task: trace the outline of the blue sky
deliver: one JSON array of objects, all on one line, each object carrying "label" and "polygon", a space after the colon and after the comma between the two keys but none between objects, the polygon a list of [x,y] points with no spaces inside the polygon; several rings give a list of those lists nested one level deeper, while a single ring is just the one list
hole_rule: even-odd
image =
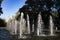
[{"label": "blue sky", "polygon": [[8,20],[6,19],[8,19],[16,13],[19,9],[20,8],[25,4],[25,0],[3,0],[1,7],[2,7],[3,13],[0,17],[1,18]]}]

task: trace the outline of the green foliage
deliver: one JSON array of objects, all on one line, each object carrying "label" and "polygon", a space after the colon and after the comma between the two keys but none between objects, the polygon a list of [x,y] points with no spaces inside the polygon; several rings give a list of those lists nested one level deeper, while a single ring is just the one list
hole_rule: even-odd
[{"label": "green foliage", "polygon": [[0,2],[1,4],[3,0],[0,0]]},{"label": "green foliage", "polygon": [[58,0],[56,1],[58,5],[60,4],[60,0]]},{"label": "green foliage", "polygon": [[0,18],[0,27],[6,27],[6,24],[8,23],[4,22],[6,21]]}]

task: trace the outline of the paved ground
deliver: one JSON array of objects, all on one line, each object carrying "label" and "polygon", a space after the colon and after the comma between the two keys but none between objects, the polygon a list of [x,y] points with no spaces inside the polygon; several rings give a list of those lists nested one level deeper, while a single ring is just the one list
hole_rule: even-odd
[{"label": "paved ground", "polygon": [[31,38],[23,39],[18,39],[21,40],[60,40],[60,32],[56,32],[56,35],[54,36],[39,36],[41,37],[37,36],[31,36]]},{"label": "paved ground", "polygon": [[0,29],[0,40],[13,40],[13,38],[9,32],[8,30],[4,29]]},{"label": "paved ground", "polygon": [[30,38],[24,39],[19,39],[22,40],[60,40],[60,37],[54,37],[52,36],[48,37],[50,36],[46,37],[39,37],[35,36],[37,37],[33,37],[29,39]]},{"label": "paved ground", "polygon": [[[4,29],[0,29],[0,40],[18,40],[16,35],[11,35],[8,30]],[[32,38],[22,39],[18,39],[21,40],[60,40],[60,33],[56,33],[59,35],[55,36],[47,36],[45,37],[41,36],[42,37],[35,36],[30,37]]]}]

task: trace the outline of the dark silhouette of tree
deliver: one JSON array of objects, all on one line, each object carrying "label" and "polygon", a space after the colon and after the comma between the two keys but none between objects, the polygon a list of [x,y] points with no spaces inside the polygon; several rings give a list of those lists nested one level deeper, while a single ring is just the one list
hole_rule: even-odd
[{"label": "dark silhouette of tree", "polygon": [[3,0],[0,0],[0,15],[3,14],[1,5]]},{"label": "dark silhouette of tree", "polygon": [[[30,26],[30,32],[32,29],[32,24],[34,23],[34,30],[36,31],[37,26],[38,16],[39,12],[41,12],[42,19],[44,23],[45,27],[45,28],[49,28],[49,19],[50,15],[55,18],[52,19],[55,19],[56,15],[55,13],[58,12],[55,10],[58,10],[58,5],[56,5],[60,3],[56,0],[26,0],[25,5],[20,9],[19,10],[19,11],[24,13],[24,17],[26,20],[26,14],[30,15],[29,16]],[[53,12],[53,13],[52,14],[52,12]],[[33,21],[34,19],[34,22]],[[47,24],[47,22],[48,22],[48,23]]]},{"label": "dark silhouette of tree", "polygon": [[7,24],[5,20],[0,18],[0,27],[6,27],[6,23]]},{"label": "dark silhouette of tree", "polygon": [[[30,27],[30,31],[32,31],[32,27],[33,23],[34,23],[34,30],[36,31],[37,26],[38,16],[39,12],[41,12],[42,19],[44,23],[45,27],[45,29],[49,29],[49,24],[50,16],[52,16],[53,17],[54,25],[59,24],[60,24],[60,1],[58,0],[26,0],[25,4],[21,9],[20,7],[19,11],[24,13],[24,17],[27,22],[26,17],[27,19],[27,13],[29,15]],[[17,18],[19,18],[21,16],[19,15]],[[34,19],[34,22],[33,21]],[[57,27],[58,27],[58,26],[57,25]]]}]

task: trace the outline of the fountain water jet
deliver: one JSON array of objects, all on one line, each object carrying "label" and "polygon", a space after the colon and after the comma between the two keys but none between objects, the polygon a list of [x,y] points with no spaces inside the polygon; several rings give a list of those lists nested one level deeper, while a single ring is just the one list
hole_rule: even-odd
[{"label": "fountain water jet", "polygon": [[24,38],[26,37],[22,35],[26,32],[26,28],[25,28],[26,26],[26,22],[24,18],[23,19],[24,14],[22,13],[21,12],[20,23],[20,38]]},{"label": "fountain water jet", "polygon": [[15,20],[15,34],[17,34],[17,20]]},{"label": "fountain water jet", "polygon": [[23,15],[23,13],[21,13],[20,22],[20,38],[22,38],[22,25],[23,27],[22,23],[23,19],[22,21]]},{"label": "fountain water jet", "polygon": [[28,34],[30,34],[30,27],[29,20],[29,16],[27,14],[27,24],[28,30]]},{"label": "fountain water jet", "polygon": [[38,36],[45,36],[43,33],[43,24],[41,16],[41,14],[39,12],[38,18],[38,22],[37,33]]},{"label": "fountain water jet", "polygon": [[54,25],[53,20],[51,15],[50,18],[50,35],[53,36],[54,34]]},{"label": "fountain water jet", "polygon": [[34,32],[34,19],[33,21],[32,28],[32,32]]}]

